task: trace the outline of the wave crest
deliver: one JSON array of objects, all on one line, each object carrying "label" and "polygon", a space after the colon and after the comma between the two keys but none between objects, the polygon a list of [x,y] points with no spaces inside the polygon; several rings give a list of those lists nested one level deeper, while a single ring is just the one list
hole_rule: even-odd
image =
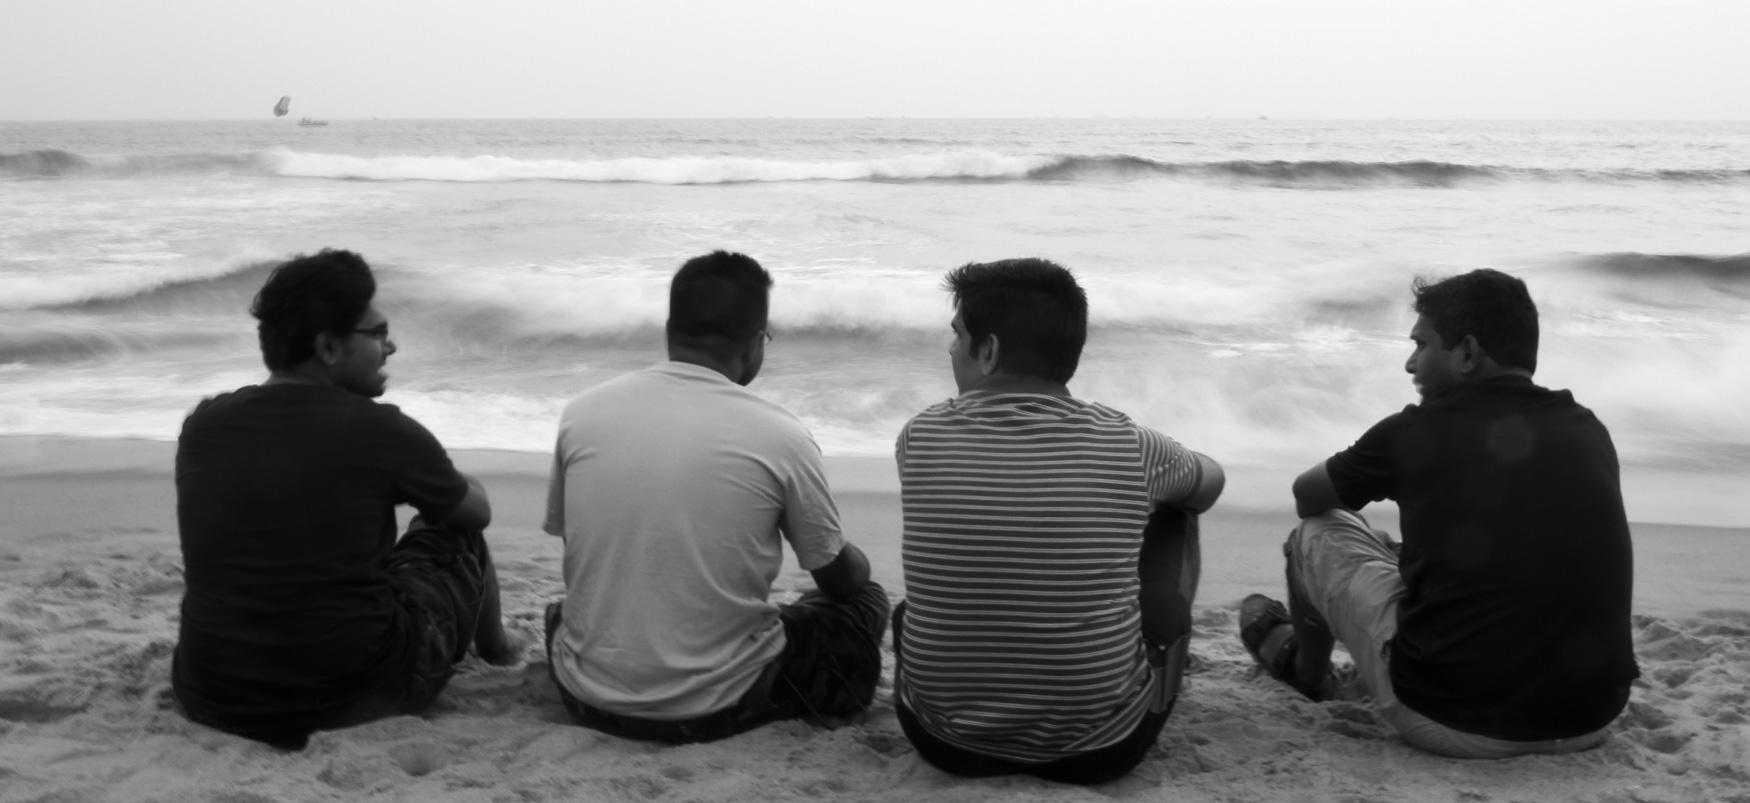
[{"label": "wave crest", "polygon": [[797,161],[728,157],[623,158],[596,160],[531,160],[487,155],[468,157],[436,156],[362,157],[336,154],[285,152],[278,156],[277,173],[288,176],[385,181],[507,182],[540,180],[597,183],[637,183],[674,185],[817,181],[855,181],[898,182],[913,181],[1019,179],[1051,161],[1051,157],[1009,156],[979,150],[861,160]]},{"label": "wave crest", "polygon": [[159,175],[191,175],[228,173],[269,174],[274,162],[269,154],[261,152],[158,154],[111,157],[87,156],[57,149],[42,149],[0,155],[0,178],[27,179],[43,179],[73,177],[118,178]]},{"label": "wave crest", "polygon": [[228,298],[242,292],[253,293],[278,260],[247,260],[238,262],[193,263],[114,273],[69,277],[50,274],[0,277],[0,310],[27,310],[31,309],[99,312],[118,307],[148,307],[167,310],[200,308],[214,297]]},{"label": "wave crest", "polygon": [[1589,268],[1612,274],[1632,278],[1664,279],[1676,276],[1704,279],[1711,281],[1750,283],[1750,253],[1731,255],[1651,254],[1635,252],[1618,252],[1585,257],[1580,261]]},{"label": "wave crest", "polygon": [[1440,188],[1475,182],[1528,181],[1723,183],[1750,181],[1750,170],[1532,168],[1430,161],[1256,160],[1169,162],[1133,155],[1017,155],[978,150],[954,150],[849,160],[790,160],[719,156],[631,157],[607,159],[532,159],[493,155],[458,156],[446,155],[363,156],[275,149],[261,151],[92,157],[53,148],[0,155],[0,178],[129,177],[156,175],[237,174],[366,181],[506,182],[535,181],[685,185],[820,181],[867,182],[1060,182],[1171,179],[1330,189],[1400,186]]},{"label": "wave crest", "polygon": [[56,149],[43,149],[18,153],[0,154],[0,177],[11,178],[50,178],[79,173],[89,167],[89,162],[78,154]]}]

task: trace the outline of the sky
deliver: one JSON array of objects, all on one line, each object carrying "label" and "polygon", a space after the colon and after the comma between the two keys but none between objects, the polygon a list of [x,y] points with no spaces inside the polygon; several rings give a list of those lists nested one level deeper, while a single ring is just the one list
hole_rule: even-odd
[{"label": "sky", "polygon": [[1750,2],[1741,0],[727,0],[158,0],[0,0],[0,119],[245,119],[267,115],[279,95],[293,96],[292,115],[331,118],[990,117],[1662,119],[1750,119]]}]

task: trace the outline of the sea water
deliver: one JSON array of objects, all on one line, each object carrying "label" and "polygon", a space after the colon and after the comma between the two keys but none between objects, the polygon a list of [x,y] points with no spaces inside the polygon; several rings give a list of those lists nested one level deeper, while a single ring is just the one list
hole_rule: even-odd
[{"label": "sea water", "polygon": [[662,359],[667,280],[684,259],[717,248],[749,253],[773,272],[772,343],[755,390],[799,414],[828,455],[887,455],[905,418],[954,392],[946,354],[952,308],[941,275],[965,262],[1037,255],[1071,267],[1090,294],[1092,331],[1072,391],[1118,408],[1230,466],[1299,470],[1349,443],[1372,422],[1416,400],[1405,371],[1411,280],[1492,266],[1525,278],[1543,314],[1539,382],[1571,390],[1611,428],[1625,465],[1731,479],[1750,475],[1750,123],[1053,120],[334,121],[321,129],[266,120],[221,122],[0,123],[0,433],[172,438],[197,399],[264,378],[248,304],[274,262],[329,246],[359,251],[374,265],[397,345],[387,397],[429,426],[447,446],[547,451],[563,401],[585,386]]}]

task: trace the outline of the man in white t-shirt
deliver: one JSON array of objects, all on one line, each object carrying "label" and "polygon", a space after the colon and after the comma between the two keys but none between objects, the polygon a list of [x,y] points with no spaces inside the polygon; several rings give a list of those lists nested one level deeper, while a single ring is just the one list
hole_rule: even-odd
[{"label": "man in white t-shirt", "polygon": [[[564,538],[565,599],[547,610],[548,649],[554,680],[572,717],[583,725],[630,738],[687,743],[723,738],[775,719],[803,717],[819,723],[866,709],[880,675],[879,646],[890,606],[883,588],[870,580],[867,558],[844,538],[817,444],[795,415],[746,389],[764,364],[770,276],[753,258],[718,250],[685,263],[671,283],[666,362],[610,380],[577,396],[561,415],[544,529]],[[819,588],[782,606],[767,599],[782,565],[785,541]]]}]

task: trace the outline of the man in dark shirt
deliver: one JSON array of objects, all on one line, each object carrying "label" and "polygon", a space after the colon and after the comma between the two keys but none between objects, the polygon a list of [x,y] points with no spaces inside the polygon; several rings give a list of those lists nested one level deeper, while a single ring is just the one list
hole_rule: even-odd
[{"label": "man in dark shirt", "polygon": [[[1241,604],[1241,637],[1250,652],[1271,674],[1316,700],[1330,693],[1332,642],[1342,641],[1381,714],[1413,747],[1465,759],[1566,752],[1597,746],[1628,699],[1630,682],[1638,675],[1631,644],[1632,553],[1614,446],[1604,426],[1569,394],[1533,384],[1538,338],[1537,311],[1522,281],[1497,271],[1480,270],[1415,287],[1414,350],[1406,364],[1423,401],[1381,421],[1348,448],[1302,474],[1292,486],[1301,523],[1285,543],[1290,606],[1254,594]],[[1396,500],[1403,530],[1402,550],[1355,512],[1370,501]]]},{"label": "man in dark shirt", "polygon": [[[272,375],[265,382],[203,400],[185,420],[176,458],[177,513],[187,583],[171,680],[178,700],[191,720],[282,747],[301,748],[311,732],[421,710],[435,698],[471,645],[490,663],[505,665],[519,660],[522,643],[502,628],[495,572],[483,537],[491,509],[481,484],[455,470],[445,450],[426,429],[391,405],[373,402],[385,389],[384,363],[396,351],[383,313],[372,303],[376,283],[364,259],[345,251],[325,250],[314,256],[300,256],[276,268],[253,303],[264,359]],[[412,505],[419,513],[397,542],[396,505]]]}]

